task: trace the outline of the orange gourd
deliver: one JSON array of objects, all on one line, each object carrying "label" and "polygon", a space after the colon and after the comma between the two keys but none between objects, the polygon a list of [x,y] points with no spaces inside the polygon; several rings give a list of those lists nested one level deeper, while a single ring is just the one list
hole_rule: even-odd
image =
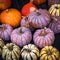
[{"label": "orange gourd", "polygon": [[9,9],[7,9],[1,12],[1,23],[6,24],[8,24],[12,26],[12,27],[16,27],[20,24],[21,20],[21,14],[17,9],[11,8]]}]

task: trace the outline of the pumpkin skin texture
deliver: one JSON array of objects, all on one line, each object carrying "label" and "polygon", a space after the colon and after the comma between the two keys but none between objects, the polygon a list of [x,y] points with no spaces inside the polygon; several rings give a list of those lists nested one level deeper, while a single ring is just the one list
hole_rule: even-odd
[{"label": "pumpkin skin texture", "polygon": [[53,43],[55,38],[54,34],[52,30],[48,28],[43,28],[45,29],[40,29],[36,30],[35,34],[34,32],[33,38],[34,44],[41,48],[45,47],[43,46],[52,45]]},{"label": "pumpkin skin texture", "polygon": [[33,0],[33,3],[37,5],[38,5],[42,4],[46,2],[46,0]]},{"label": "pumpkin skin texture", "polygon": [[11,34],[11,41],[16,44],[20,46],[21,47],[29,43],[30,43],[30,42],[32,39],[32,34],[30,30],[31,29],[29,29],[25,27],[22,27],[18,28],[14,30],[13,31]]},{"label": "pumpkin skin texture", "polygon": [[22,7],[22,8],[21,12],[23,16],[28,16],[30,13],[31,12],[37,9],[35,5],[31,2],[30,2],[26,4]]},{"label": "pumpkin skin texture", "polygon": [[48,0],[48,5],[50,6],[54,4],[60,4],[60,0]]},{"label": "pumpkin skin texture", "polygon": [[13,30],[13,29],[10,25],[6,24],[2,24],[1,26],[0,24],[0,38],[1,38],[6,41],[10,40],[10,35]]},{"label": "pumpkin skin texture", "polygon": [[47,26],[50,22],[51,18],[50,20],[50,15],[47,10],[43,9],[38,9],[40,10],[36,10],[30,13],[28,17],[29,21],[34,28],[43,28]]},{"label": "pumpkin skin texture", "polygon": [[11,6],[11,2],[12,4],[11,0],[0,0],[0,10],[3,10]]},{"label": "pumpkin skin texture", "polygon": [[4,41],[0,38],[0,55],[2,55],[3,46],[5,45]]},{"label": "pumpkin skin texture", "polygon": [[60,17],[56,16],[53,16],[51,17],[52,19],[48,27],[52,30],[55,34],[60,33]]},{"label": "pumpkin skin texture", "polygon": [[40,60],[59,60],[59,52],[55,47],[51,46],[45,46],[40,52]]},{"label": "pumpkin skin texture", "polygon": [[38,48],[34,45],[33,44],[29,44],[27,45],[26,45],[22,48],[21,53],[22,58],[25,60],[37,60],[37,59],[39,56],[39,52]]},{"label": "pumpkin skin texture", "polygon": [[3,48],[2,57],[3,59],[8,60],[19,60],[21,52],[19,47],[16,45],[12,43],[7,43]]},{"label": "pumpkin skin texture", "polygon": [[21,14],[17,9],[11,8],[9,9],[5,9],[7,10],[2,11],[1,16],[1,23],[6,24],[8,24],[15,28],[16,27],[18,26],[21,21]]},{"label": "pumpkin skin texture", "polygon": [[49,10],[49,13],[53,16],[60,16],[60,12],[59,14],[60,10],[60,4],[55,4],[51,6]]}]

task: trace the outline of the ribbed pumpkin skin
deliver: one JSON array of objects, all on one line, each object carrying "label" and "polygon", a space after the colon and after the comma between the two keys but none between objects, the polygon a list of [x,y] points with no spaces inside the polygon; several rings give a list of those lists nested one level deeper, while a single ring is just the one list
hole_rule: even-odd
[{"label": "ribbed pumpkin skin", "polygon": [[7,43],[3,48],[2,57],[3,59],[8,60],[19,60],[20,56],[20,52],[21,54],[20,49],[17,45],[16,45],[12,43]]},{"label": "ribbed pumpkin skin", "polygon": [[48,5],[50,6],[54,4],[60,4],[60,0],[48,0]]},{"label": "ribbed pumpkin skin", "polygon": [[39,10],[34,11],[30,13],[29,18],[28,16],[29,21],[34,28],[42,28],[48,25],[51,19],[50,20],[50,15],[47,10],[43,9],[39,9]]},{"label": "ribbed pumpkin skin", "polygon": [[59,52],[55,47],[51,46],[45,46],[40,52],[40,60],[59,60]]},{"label": "ribbed pumpkin skin", "polygon": [[56,33],[60,33],[60,17],[54,16],[56,17],[52,17],[52,19],[49,25],[49,27],[56,35]]},{"label": "ribbed pumpkin skin", "polygon": [[60,4],[56,4],[52,5],[49,9],[49,13],[53,16],[60,16]]},{"label": "ribbed pumpkin skin", "polygon": [[21,51],[21,55],[23,59],[24,60],[37,60],[37,59],[39,56],[39,50],[38,49],[35,45],[31,44],[27,44],[29,45],[25,45],[22,49]]},{"label": "ribbed pumpkin skin", "polygon": [[22,47],[23,46],[29,43],[30,43],[30,42],[32,39],[32,34],[30,30],[28,28],[24,27],[19,27],[21,28],[18,28],[14,30],[13,31],[11,34],[11,41],[16,44]]},{"label": "ribbed pumpkin skin", "polygon": [[5,45],[3,40],[0,38],[0,55],[2,55],[2,50],[4,45]]},{"label": "ribbed pumpkin skin", "polygon": [[1,38],[6,41],[8,41],[10,39],[10,35],[13,29],[10,25],[6,24],[2,24],[1,26],[0,24],[0,38]]},{"label": "ribbed pumpkin skin", "polygon": [[52,29],[46,28],[42,29],[40,29],[36,30],[36,31],[33,36],[33,40],[36,45],[41,48],[47,45],[52,45],[54,41],[55,38],[54,35],[53,31],[50,30]]}]

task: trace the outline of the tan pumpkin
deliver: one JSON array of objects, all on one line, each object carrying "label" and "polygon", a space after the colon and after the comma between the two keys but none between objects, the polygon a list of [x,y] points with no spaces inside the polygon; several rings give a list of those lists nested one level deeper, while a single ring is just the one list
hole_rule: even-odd
[{"label": "tan pumpkin", "polygon": [[5,45],[3,40],[1,38],[0,40],[0,56],[2,54],[2,50],[4,45]]},{"label": "tan pumpkin", "polygon": [[2,11],[1,16],[1,23],[6,24],[8,24],[14,27],[17,27],[21,21],[21,14],[17,9],[11,8],[9,9],[5,9],[7,10]]},{"label": "tan pumpkin", "polygon": [[16,45],[12,43],[7,43],[3,48],[2,57],[3,59],[8,60],[19,60],[20,56],[20,48]]},{"label": "tan pumpkin", "polygon": [[49,10],[49,13],[53,16],[60,16],[60,4],[55,4],[51,6]]},{"label": "tan pumpkin", "polygon": [[40,55],[40,60],[59,60],[59,52],[55,47],[51,46],[46,46],[41,50]]},{"label": "tan pumpkin", "polygon": [[34,45],[33,44],[29,44],[27,45],[26,45],[22,48],[21,53],[22,58],[25,60],[37,60],[37,59],[39,56],[39,52],[38,48]]}]

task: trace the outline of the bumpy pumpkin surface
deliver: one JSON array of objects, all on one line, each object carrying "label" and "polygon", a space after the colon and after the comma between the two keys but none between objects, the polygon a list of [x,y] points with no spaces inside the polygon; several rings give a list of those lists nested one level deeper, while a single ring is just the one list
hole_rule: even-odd
[{"label": "bumpy pumpkin surface", "polygon": [[8,24],[14,27],[17,27],[21,21],[21,14],[17,9],[11,8],[9,9],[5,9],[7,10],[2,11],[1,16],[1,23],[6,24]]},{"label": "bumpy pumpkin surface", "polygon": [[52,19],[49,25],[49,27],[56,35],[56,33],[60,33],[60,17],[54,16],[56,17],[52,17]]},{"label": "bumpy pumpkin surface", "polygon": [[50,20],[50,15],[47,10],[43,9],[38,9],[40,10],[36,10],[30,13],[28,17],[29,21],[34,28],[42,28],[48,25],[49,24],[51,19]]},{"label": "bumpy pumpkin surface", "polygon": [[3,40],[0,38],[0,55],[2,55],[2,50],[4,45],[5,45]]},{"label": "bumpy pumpkin surface", "polygon": [[32,39],[32,34],[30,30],[28,28],[24,27],[19,27],[21,28],[18,28],[14,30],[13,31],[11,34],[11,41],[16,44],[22,47],[23,46],[29,43],[30,43],[30,42]]},{"label": "bumpy pumpkin surface", "polygon": [[0,38],[1,38],[6,41],[8,41],[10,39],[10,35],[13,29],[10,25],[6,24],[2,24],[1,26],[0,24]]},{"label": "bumpy pumpkin surface", "polygon": [[53,44],[54,40],[55,39],[54,34],[52,30],[48,28],[43,28],[45,29],[40,29],[36,30],[36,31],[33,36],[33,40],[36,45],[41,48],[45,46]]},{"label": "bumpy pumpkin surface", "polygon": [[55,4],[51,6],[49,10],[49,13],[53,16],[60,16],[60,4]]},{"label": "bumpy pumpkin surface", "polygon": [[40,60],[59,60],[59,52],[55,47],[51,46],[46,46],[41,50],[40,55]]},{"label": "bumpy pumpkin surface", "polygon": [[21,53],[22,58],[25,60],[37,60],[37,59],[39,56],[39,52],[38,48],[34,45],[33,44],[29,44],[27,45],[26,45],[22,48]]},{"label": "bumpy pumpkin surface", "polygon": [[3,59],[8,60],[19,60],[20,56],[20,52],[21,54],[20,49],[17,45],[16,45],[12,43],[7,43],[3,48],[2,57]]},{"label": "bumpy pumpkin surface", "polygon": [[60,4],[60,0],[48,0],[48,5],[50,6],[54,4]]}]

